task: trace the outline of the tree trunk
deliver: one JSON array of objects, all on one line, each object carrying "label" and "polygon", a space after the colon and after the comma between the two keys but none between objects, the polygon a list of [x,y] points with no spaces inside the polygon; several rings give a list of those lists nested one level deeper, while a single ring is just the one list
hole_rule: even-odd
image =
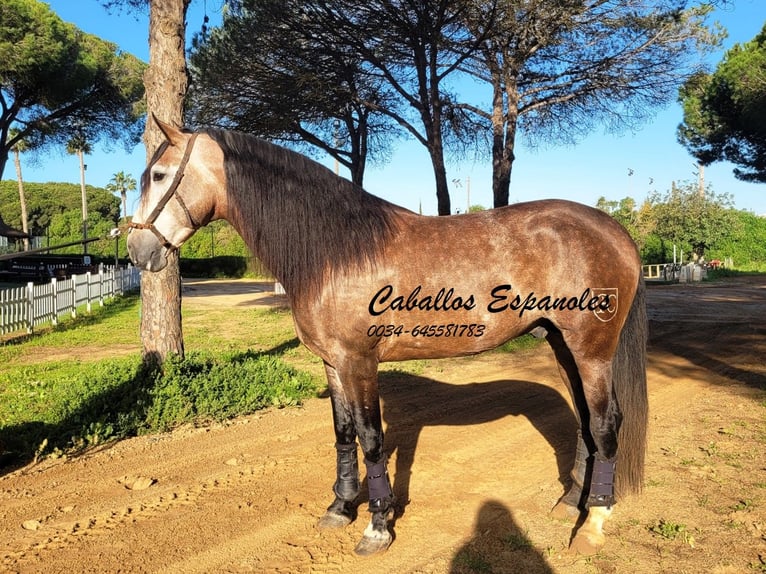
[{"label": "tree trunk", "polygon": [[[451,202],[444,156],[442,121],[442,107],[438,85],[433,85],[429,88],[421,87],[421,101],[428,101],[429,105],[425,106],[421,114],[425,128],[428,143],[427,147],[431,158],[435,179],[438,215],[442,216],[451,215]],[[430,78],[438,77],[436,62],[432,59],[430,67]]]},{"label": "tree trunk", "polygon": [[369,126],[368,124],[369,110],[362,110],[358,115],[358,123],[354,132],[350,132],[350,138],[351,154],[349,170],[350,170],[352,182],[360,187],[364,185],[363,181],[366,167],[366,161],[368,154],[368,148]]},{"label": "tree trunk", "polygon": [[[0,179],[1,181],[3,176],[5,167],[8,159],[8,150],[0,147]],[[2,137],[2,133],[0,133],[0,137]]]},{"label": "tree trunk", "polygon": [[515,156],[514,152],[515,142],[516,120],[515,116],[511,117],[509,116],[505,123],[504,136],[493,136],[497,139],[501,140],[497,144],[493,143],[493,207],[496,208],[509,205],[509,192],[513,163]]},{"label": "tree trunk", "polygon": [[[19,151],[17,149],[14,153],[14,160],[17,178],[19,194],[21,214],[22,224],[22,229],[25,234],[29,234],[27,207],[23,182]],[[23,240],[24,250],[26,251],[30,249],[29,238],[25,237]]]},{"label": "tree trunk", "polygon": [[451,201],[449,191],[448,182],[444,160],[443,150],[440,144],[437,149],[430,147],[432,163],[435,177],[438,215],[442,216],[451,214]]},{"label": "tree trunk", "polygon": [[[150,0],[149,38],[150,52],[149,66],[144,77],[148,112],[165,121],[181,126],[183,114],[183,101],[186,94],[188,81],[185,57],[185,21],[189,0]],[[184,355],[181,313],[181,281],[178,252],[174,250],[168,256],[168,266],[158,272],[143,272],[141,281],[142,309],[140,330],[145,361],[161,362],[170,354]],[[153,121],[147,119],[144,137],[148,163],[164,137]]]},{"label": "tree trunk", "polygon": [[515,157],[514,153],[518,111],[518,93],[516,89],[515,82],[506,80],[504,93],[500,85],[494,85],[493,112],[492,120],[493,126],[492,160],[493,172],[493,208],[504,207],[509,204],[509,191],[513,164]]}]

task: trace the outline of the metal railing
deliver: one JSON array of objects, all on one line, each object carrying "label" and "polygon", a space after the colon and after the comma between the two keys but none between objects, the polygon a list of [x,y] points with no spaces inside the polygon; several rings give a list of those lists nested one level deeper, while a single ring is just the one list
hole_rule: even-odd
[{"label": "metal railing", "polygon": [[58,318],[67,314],[76,317],[78,310],[84,307],[90,313],[94,302],[103,307],[105,299],[132,291],[140,287],[140,271],[129,264],[127,268],[100,265],[98,272],[73,275],[68,279],[64,280],[53,278],[47,284],[35,284],[31,282],[25,285],[0,290],[0,335],[25,330],[32,334],[34,327],[45,323],[58,324]]},{"label": "metal railing", "polygon": [[679,263],[667,263],[665,264],[658,264],[646,265],[642,266],[644,278],[648,281],[681,282],[680,283],[701,281],[707,277],[707,268],[702,265],[691,263],[683,265]]}]

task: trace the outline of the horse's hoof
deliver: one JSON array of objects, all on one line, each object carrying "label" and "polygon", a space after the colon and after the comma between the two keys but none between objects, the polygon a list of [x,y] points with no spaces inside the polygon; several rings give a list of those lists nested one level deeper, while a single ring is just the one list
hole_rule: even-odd
[{"label": "horse's hoof", "polygon": [[362,538],[355,548],[355,554],[362,556],[369,556],[378,553],[383,552],[388,549],[393,539],[389,531],[380,531],[368,526]]},{"label": "horse's hoof", "polygon": [[580,515],[580,510],[575,506],[560,501],[550,510],[550,516],[554,519],[569,522],[576,522]]},{"label": "horse's hoof", "polygon": [[605,545],[605,536],[591,533],[585,533],[580,530],[575,536],[570,545],[569,551],[575,553],[586,556],[596,555]]},{"label": "horse's hoof", "polygon": [[341,514],[326,512],[320,519],[318,525],[319,529],[335,529],[344,527],[351,523],[351,517]]}]

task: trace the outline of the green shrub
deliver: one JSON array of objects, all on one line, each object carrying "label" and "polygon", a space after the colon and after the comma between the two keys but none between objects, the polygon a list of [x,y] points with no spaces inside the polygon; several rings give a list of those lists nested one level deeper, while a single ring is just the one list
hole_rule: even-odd
[{"label": "green shrub", "polygon": [[217,358],[204,354],[194,354],[183,360],[172,358],[167,360],[150,393],[151,398],[145,422],[147,429],[154,431],[167,430],[183,422],[219,421],[234,416],[251,413],[266,407],[282,407],[300,404],[302,399],[314,393],[316,388],[310,376],[292,369],[275,356],[247,352],[239,355]]},{"label": "green shrub", "polygon": [[76,362],[10,369],[0,376],[0,455],[8,462],[18,462],[51,452],[72,451],[111,440],[149,432],[165,431],[185,423],[203,423],[251,413],[264,408],[298,405],[303,399],[316,394],[316,386],[310,375],[288,366],[279,357],[249,351],[241,354],[219,355],[196,353],[182,360],[171,356],[160,369],[147,367],[136,357],[81,364]]},{"label": "green shrub", "polygon": [[181,258],[180,263],[180,269],[183,276],[188,277],[229,278],[239,278],[247,276],[256,277],[269,277],[270,275],[257,258],[246,256],[217,256],[206,258],[193,259]]}]

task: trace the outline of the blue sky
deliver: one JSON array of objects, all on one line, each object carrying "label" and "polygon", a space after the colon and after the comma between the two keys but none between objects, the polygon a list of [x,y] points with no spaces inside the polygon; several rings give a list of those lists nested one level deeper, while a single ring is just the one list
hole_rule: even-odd
[{"label": "blue sky", "polygon": [[[619,135],[606,134],[597,127],[592,134],[574,146],[550,146],[532,150],[524,145],[523,135],[517,149],[510,192],[511,202],[558,197],[593,205],[601,195],[614,200],[630,196],[641,202],[650,191],[666,192],[673,182],[697,181],[694,159],[676,142],[675,131],[682,118],[681,108],[673,102],[636,132]],[[437,213],[431,164],[425,149],[413,141],[398,142],[391,160],[385,165],[368,167],[365,177],[365,187],[368,191],[407,208],[429,214]],[[123,50],[148,62],[148,17],[130,12],[107,12],[97,0],[49,0],[49,5],[63,19],[88,32],[115,43]],[[730,32],[722,51],[710,59],[714,66],[732,44],[749,41],[759,32],[766,20],[766,0],[733,0],[733,7],[717,10],[713,17]],[[490,162],[469,160],[448,165],[448,180],[460,180],[460,187],[451,184],[452,210],[465,210],[470,179],[470,203],[492,206]],[[86,183],[104,187],[117,171],[126,171],[138,180],[145,164],[145,150],[139,145],[129,154],[118,144],[105,151],[100,143],[92,155],[86,156]],[[737,208],[766,215],[766,185],[741,182],[734,178],[731,163],[709,165],[705,170],[705,181],[713,186],[714,191],[732,193]],[[76,157],[54,151],[36,159],[24,158],[23,171],[25,180],[38,182],[57,181],[79,182],[79,165]],[[188,36],[200,29],[206,10],[213,23],[219,21],[222,0],[192,0],[187,19]],[[15,177],[10,161],[3,175],[6,179]],[[319,157],[319,161],[332,168],[332,159]],[[132,213],[136,199],[130,197],[128,211]]]}]

